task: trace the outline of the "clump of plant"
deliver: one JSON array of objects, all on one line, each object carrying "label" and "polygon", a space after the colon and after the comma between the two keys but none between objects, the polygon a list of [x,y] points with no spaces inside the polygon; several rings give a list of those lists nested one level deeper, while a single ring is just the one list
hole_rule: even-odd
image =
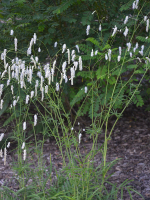
[{"label": "clump of plant", "polygon": [[[117,199],[119,188],[121,191],[121,198],[123,198],[123,188],[126,188],[131,198],[131,190],[142,196],[127,184],[131,181],[126,181],[117,188],[113,184],[112,191],[108,193],[104,183],[108,183],[107,171],[114,165],[117,160],[109,163],[106,162],[107,150],[107,144],[111,137],[112,131],[116,123],[121,116],[125,109],[132,101],[138,105],[144,105],[138,90],[142,80],[149,69],[149,48],[145,49],[143,44],[139,52],[137,42],[135,47],[132,47],[132,40],[133,36],[140,26],[135,22],[135,28],[133,33],[130,33],[128,26],[129,17],[127,15],[124,20],[125,28],[120,31],[126,39],[131,35],[130,39],[126,44],[127,48],[123,50],[121,46],[118,48],[111,48],[111,44],[110,39],[113,42],[117,36],[118,30],[117,26],[114,27],[109,40],[104,43],[102,35],[103,25],[99,24],[99,30],[101,34],[98,41],[94,38],[89,37],[87,40],[93,43],[96,48],[92,49],[89,47],[81,44],[76,46],[78,53],[80,49],[87,51],[87,55],[76,55],[74,50],[70,51],[64,43],[62,47],[62,59],[61,64],[57,63],[57,57],[51,62],[43,66],[39,61],[38,56],[32,54],[33,48],[37,41],[37,35],[34,34],[26,53],[30,58],[30,62],[26,67],[26,62],[17,57],[17,38],[14,38],[16,57],[8,64],[7,59],[9,52],[5,49],[1,56],[3,61],[4,69],[1,74],[0,95],[1,99],[0,104],[2,114],[7,112],[11,114],[10,118],[6,120],[4,126],[15,118],[16,127],[13,138],[15,138],[18,144],[17,148],[18,162],[14,168],[18,170],[19,177],[20,191],[12,193],[27,200],[31,198],[56,199]],[[43,148],[46,134],[54,137],[61,153],[63,160],[63,165],[61,174],[57,174],[57,180],[51,188],[46,189],[46,184],[49,179],[51,182],[51,157],[50,160],[50,167],[46,181],[43,177],[44,165],[41,167],[40,161],[38,167],[39,171],[38,178],[34,180],[33,186],[29,187],[25,179],[25,175],[28,176],[29,170],[27,159],[29,153],[28,130],[32,129],[35,140],[36,151],[40,154],[39,159],[42,159],[42,153],[37,145],[41,142]],[[90,152],[83,158],[81,157],[80,148],[82,137],[81,131],[91,134],[93,144]],[[84,116],[88,112],[91,122],[91,128],[84,129],[80,130],[77,135],[75,134],[74,125],[80,117]],[[104,123],[106,124],[105,131],[105,139],[103,145],[96,149],[97,139]],[[98,151],[102,153],[103,159],[100,165],[95,169],[94,166],[94,158]],[[117,118],[109,134],[107,133],[108,121],[111,115],[116,115]],[[143,77],[138,84],[131,83],[134,74],[143,73]],[[128,69],[132,72],[129,80],[123,81],[120,76]],[[67,84],[71,84],[73,97],[69,103],[65,96],[72,91],[67,91]],[[137,10],[140,2],[137,0],[133,2],[132,9]],[[146,33],[148,33],[149,27],[149,19],[145,16],[143,20],[146,22]],[[6,164],[7,150],[5,141],[4,145],[4,164]],[[43,137],[41,141],[37,141],[37,137],[40,131]],[[87,25],[86,34],[90,35],[90,25]],[[72,121],[71,114],[72,108],[76,114]],[[84,60],[89,60],[89,66],[84,65]],[[82,77],[81,85],[75,78]],[[71,146],[75,146],[75,153],[71,151]],[[95,64],[91,66],[91,60],[95,61]],[[4,133],[0,137],[0,141],[4,138]],[[69,164],[66,163],[66,156],[69,160]],[[65,156],[63,153],[63,147],[65,147]],[[8,187],[6,192],[12,192]],[[120,113],[117,112],[117,108],[121,109]],[[57,41],[53,46],[57,47]],[[39,46],[38,50],[39,54],[41,50]],[[12,29],[11,35],[15,34]],[[68,60],[63,60],[64,56]],[[3,194],[4,198],[8,194]],[[1,158],[3,151],[1,150]],[[141,12],[142,8],[138,11]]]}]

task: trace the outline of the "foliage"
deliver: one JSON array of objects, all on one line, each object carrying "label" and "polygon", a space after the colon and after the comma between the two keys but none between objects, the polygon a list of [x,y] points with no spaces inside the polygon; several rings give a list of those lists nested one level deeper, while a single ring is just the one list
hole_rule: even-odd
[{"label": "foliage", "polygon": [[[103,1],[73,1],[75,0],[67,1],[66,0],[60,1],[53,1],[50,3],[46,0],[38,0],[30,1],[26,0],[24,1],[20,0],[9,1],[11,0],[3,1],[1,3],[1,19],[6,23],[1,23],[1,31],[2,33],[0,37],[1,45],[1,53],[3,49],[14,48],[14,44],[13,37],[10,36],[10,30],[13,29],[15,35],[18,39],[18,48],[22,48],[22,50],[27,50],[27,45],[33,33],[37,33],[39,41],[38,46],[36,44],[34,48],[35,53],[40,45],[42,52],[37,54],[41,62],[45,62],[46,55],[54,56],[63,43],[67,45],[68,48],[71,48],[77,44],[79,44],[80,49],[86,53],[90,54],[91,50],[95,45],[97,50],[101,50],[101,46],[99,44],[100,41],[103,41],[102,47],[108,41],[107,48],[108,50],[110,45],[113,49],[113,47],[118,47],[120,43],[122,47],[126,46],[126,41],[123,37],[122,34],[118,34],[117,40],[110,38],[110,32],[112,32],[112,28],[115,24],[119,29],[124,29],[125,26],[122,22],[126,15],[133,13],[131,9],[133,1],[126,1],[128,0],[120,1],[109,1],[111,0]],[[103,36],[100,38],[94,30],[90,29],[90,36],[87,40],[82,38],[86,38],[85,26],[90,24],[94,29],[98,29],[99,23],[103,24],[102,25],[102,32]],[[143,15],[148,13],[148,7],[149,3],[147,0],[142,11],[139,15],[139,20],[143,19]],[[130,22],[130,33],[133,32],[134,24],[135,20],[134,17],[131,17]],[[83,59],[85,62],[85,67],[88,63],[89,56],[85,55],[84,54]],[[52,46],[56,40],[58,44],[57,48],[52,47]],[[134,36],[132,40],[133,46],[136,42],[136,39]],[[98,16],[92,14],[95,9]],[[24,56],[18,52],[17,55],[24,58]],[[48,51],[46,54],[44,45],[45,45]],[[94,59],[91,60],[91,66],[94,62]],[[118,12],[118,7],[123,6],[120,8],[120,12]],[[73,95],[68,98],[73,100]],[[97,23],[97,17],[101,20]],[[58,62],[61,58],[58,54]],[[9,57],[13,56],[11,52]],[[145,33],[142,30],[142,35]],[[81,42],[85,43],[87,44],[81,44]],[[143,2],[142,0],[141,6]],[[142,37],[144,36],[137,36]]]}]

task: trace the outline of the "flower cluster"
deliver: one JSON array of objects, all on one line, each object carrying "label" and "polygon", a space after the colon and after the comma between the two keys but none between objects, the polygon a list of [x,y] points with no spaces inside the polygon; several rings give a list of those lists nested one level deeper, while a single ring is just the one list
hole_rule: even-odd
[{"label": "flower cluster", "polygon": [[[6,165],[6,164],[7,150],[5,146],[4,151],[4,160],[3,158],[4,162],[4,165]],[[0,138],[0,140],[1,142],[4,136],[4,133],[1,133]],[[0,156],[2,159],[3,155],[3,152],[1,148],[0,152]],[[8,142],[7,147],[8,149],[10,146],[10,142]]]},{"label": "flower cluster", "polygon": [[25,142],[23,142],[21,149],[23,149],[23,159],[25,162],[26,158],[26,155]]}]

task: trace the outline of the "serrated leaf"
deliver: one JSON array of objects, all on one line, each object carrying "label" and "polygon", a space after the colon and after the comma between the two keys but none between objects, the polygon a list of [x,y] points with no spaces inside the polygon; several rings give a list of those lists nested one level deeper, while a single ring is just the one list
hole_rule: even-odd
[{"label": "serrated leaf", "polygon": [[85,11],[83,14],[83,16],[81,20],[82,24],[83,25],[87,25],[88,24],[89,26],[91,21],[93,17],[93,16],[90,11]]},{"label": "serrated leaf", "polygon": [[90,41],[91,42],[100,48],[101,51],[102,48],[99,44],[99,43],[96,39],[92,38],[87,38],[86,41]]},{"label": "serrated leaf", "polygon": [[136,39],[138,39],[140,41],[150,43],[150,38],[146,39],[146,38],[141,36],[137,36]]},{"label": "serrated leaf", "polygon": [[71,107],[74,106],[75,103],[81,100],[82,100],[85,95],[83,88],[82,90],[79,90],[79,91],[74,98],[70,103]]},{"label": "serrated leaf", "polygon": [[58,7],[57,9],[53,11],[53,14],[59,14],[63,12],[69,8],[69,7],[75,3],[75,1],[74,0],[70,0],[66,2],[65,2],[59,6]]},{"label": "serrated leaf", "polygon": [[119,10],[121,11],[121,12],[125,10],[128,10],[133,3],[133,0],[130,0],[129,2],[124,5],[123,4]]},{"label": "serrated leaf", "polygon": [[107,70],[107,66],[104,65],[103,67],[98,69],[96,72],[97,79],[104,79],[106,76]]},{"label": "serrated leaf", "polygon": [[95,76],[95,72],[91,71],[80,71],[82,72],[78,72],[77,75],[78,76],[80,76],[86,79],[89,78],[94,78]]}]

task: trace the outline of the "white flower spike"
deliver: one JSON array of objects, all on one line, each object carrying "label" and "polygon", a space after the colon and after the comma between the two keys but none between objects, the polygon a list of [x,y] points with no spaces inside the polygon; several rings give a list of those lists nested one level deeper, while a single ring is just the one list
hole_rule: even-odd
[{"label": "white flower spike", "polygon": [[67,49],[68,55],[68,64],[70,64],[70,51],[71,50]]},{"label": "white flower spike", "polygon": [[127,52],[128,51],[130,51],[131,45],[130,41],[129,43],[126,44],[128,48]]},{"label": "white flower spike", "polygon": [[110,62],[111,60],[111,49],[108,50],[108,56]]},{"label": "white flower spike", "polygon": [[78,51],[79,54],[80,50],[79,52],[79,46],[77,44],[76,47]]},{"label": "white flower spike", "polygon": [[33,36],[34,44],[36,44],[37,37],[35,32]]},{"label": "white flower spike", "polygon": [[92,48],[91,57],[93,57],[94,53]]},{"label": "white flower spike", "polygon": [[59,91],[59,83],[56,83],[56,91]]},{"label": "white flower spike", "polygon": [[14,41],[15,47],[15,51],[17,51],[17,38],[15,38]]},{"label": "white flower spike", "polygon": [[57,42],[55,42],[54,45],[54,47],[57,47]]},{"label": "white flower spike", "polygon": [[95,55],[97,55],[98,51],[97,49],[95,52]]},{"label": "white flower spike", "polygon": [[112,34],[113,37],[117,31],[117,29],[116,24],[114,29],[113,27],[114,30]]},{"label": "white flower spike", "polygon": [[126,26],[124,33],[123,33],[125,37],[127,36],[128,32],[128,28]]},{"label": "white flower spike", "polygon": [[65,45],[64,43],[62,52],[63,54],[66,48],[66,44]]},{"label": "white flower spike", "polygon": [[137,0],[133,2],[132,9],[138,9],[138,6],[139,0]]},{"label": "white flower spike", "polygon": [[12,29],[10,32],[10,35],[13,35],[14,33],[14,31]]},{"label": "white flower spike", "polygon": [[148,32],[149,26],[149,19],[145,22],[147,23],[146,28],[146,32]]},{"label": "white flower spike", "polygon": [[105,60],[108,60],[108,57],[106,53],[105,56]]},{"label": "white flower spike", "polygon": [[147,20],[147,16],[144,16],[144,21],[146,21]]},{"label": "white flower spike", "polygon": [[82,59],[80,55],[79,58],[79,70],[82,71]]},{"label": "white flower spike", "polygon": [[26,130],[26,122],[24,122],[23,125],[23,130]]},{"label": "white flower spike", "polygon": [[99,31],[101,31],[102,30],[101,23],[99,26]]},{"label": "white flower spike", "polygon": [[85,93],[87,93],[87,86],[85,86]]},{"label": "white flower spike", "polygon": [[41,52],[40,46],[38,49],[38,52]]},{"label": "white flower spike", "polygon": [[120,62],[121,56],[119,54],[118,58],[118,62]]},{"label": "white flower spike", "polygon": [[24,162],[26,159],[26,149],[24,149],[23,158]]},{"label": "white flower spike", "polygon": [[124,21],[124,23],[125,25],[128,21],[129,17],[127,15]]},{"label": "white flower spike", "polygon": [[37,115],[35,113],[34,118],[34,126],[38,125],[37,124]]},{"label": "white flower spike", "polygon": [[119,47],[119,54],[121,57],[121,47]]},{"label": "white flower spike", "polygon": [[25,142],[23,142],[21,149],[24,149],[25,147]]},{"label": "white flower spike", "polygon": [[89,35],[90,25],[88,25],[86,31],[87,35]]},{"label": "white flower spike", "polygon": [[7,147],[8,149],[10,146],[10,142],[8,142]]},{"label": "white flower spike", "polygon": [[0,136],[0,140],[1,142],[4,136],[4,133],[3,132]]},{"label": "white flower spike", "polygon": [[79,145],[81,141],[81,138],[82,134],[80,132],[79,137]]}]

